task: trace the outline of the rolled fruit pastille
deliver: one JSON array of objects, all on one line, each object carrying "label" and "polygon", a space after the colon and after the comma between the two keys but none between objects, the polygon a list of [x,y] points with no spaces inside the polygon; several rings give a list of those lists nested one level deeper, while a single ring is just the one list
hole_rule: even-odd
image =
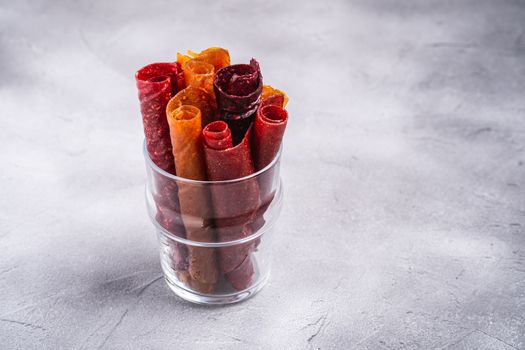
[{"label": "rolled fruit pastille", "polygon": [[216,71],[214,82],[214,88],[221,119],[227,122],[232,133],[233,142],[234,146],[243,140],[245,134],[253,121],[256,111],[260,104],[263,85],[263,81],[259,65],[255,59],[251,59],[250,64],[239,64],[228,66]]},{"label": "rolled fruit pastille", "polygon": [[252,150],[254,159],[254,163],[256,170],[260,170],[269,164],[275,157],[281,145],[288,118],[288,114],[286,110],[277,105],[270,105],[265,105],[258,109],[257,115],[255,120],[254,129],[254,134],[252,140]]},{"label": "rolled fruit pastille", "polygon": [[[278,105],[266,104],[264,99],[258,110],[254,124],[251,146],[255,169],[257,171],[261,170],[271,163],[279,151],[287,123],[288,117],[287,111]],[[274,172],[278,169],[274,167],[261,174],[258,179],[260,192],[261,205],[258,209],[252,228],[256,230],[260,229],[265,223],[263,216],[268,207],[273,200],[275,193],[273,189],[278,188],[274,182],[279,179]],[[283,97],[283,95],[272,95],[277,96]]]},{"label": "rolled fruit pastille", "polygon": [[[231,183],[214,185],[211,189],[215,223],[217,230],[219,242],[226,242],[243,238],[252,234],[251,223],[260,204],[258,184],[256,178]],[[206,126],[203,131],[204,142],[204,150],[208,180],[215,181],[237,179],[252,174],[254,169],[250,148],[250,129],[238,145],[233,146],[231,131],[226,123],[222,121],[216,121]],[[254,248],[253,242],[248,242],[243,244],[219,249],[219,265],[226,278],[236,290],[246,289],[252,281],[254,270],[251,253]]]},{"label": "rolled fruit pastille", "polygon": [[[138,70],[135,77],[143,122],[147,151],[152,162],[167,173],[175,174],[175,166],[166,114],[166,106],[171,97],[184,87],[184,77],[179,63],[162,62],[150,64]],[[154,172],[154,198],[157,209],[156,220],[162,227],[180,236],[185,237],[184,227],[179,214],[180,210],[176,184],[165,177]],[[186,258],[187,254],[185,247],[175,242],[170,242],[171,265],[174,269],[180,271],[186,270],[187,266]]]},{"label": "rolled fruit pastille", "polygon": [[268,104],[272,104],[277,105],[283,108],[287,106],[288,100],[289,100],[287,96],[283,91],[276,89],[269,85],[264,85],[263,88],[261,98],[261,102],[260,106]]},{"label": "rolled fruit pastille", "polygon": [[191,59],[184,64],[184,75],[187,86],[191,86],[203,88],[211,94],[215,99],[213,88],[213,84],[214,74],[215,70],[213,65],[196,59]]},{"label": "rolled fruit pastille", "polygon": [[177,60],[181,65],[184,71],[184,65],[188,60],[194,59],[202,61],[213,65],[216,71],[222,68],[230,65],[230,59],[229,52],[225,49],[218,47],[211,47],[206,49],[199,53],[188,50],[186,55],[181,54],[177,52]]},{"label": "rolled fruit pastille", "polygon": [[[183,97],[188,99],[185,101],[181,99],[180,104],[191,104],[200,108],[203,114],[203,127],[212,121],[216,120],[218,115],[217,110],[217,105],[215,95],[213,88],[213,82],[215,69],[213,65],[196,59],[192,59],[184,63],[184,75],[187,87],[199,88],[198,92],[194,89],[189,89],[185,91]],[[203,90],[207,91],[208,97],[201,96]]]},{"label": "rolled fruit pastille", "polygon": [[[202,91],[194,89],[186,92],[179,97],[179,101],[173,105],[173,109],[184,104],[194,105],[201,110],[202,115],[203,127],[212,121],[216,119],[216,103],[215,96],[213,92],[213,78],[215,71],[225,66],[230,65],[230,57],[227,50],[219,47],[211,47],[198,53],[188,50],[186,55],[177,52],[177,62],[183,70],[186,87],[193,86],[191,87],[203,89],[208,92],[208,97],[203,97]],[[211,88],[210,85],[210,78],[211,80]]]},{"label": "rolled fruit pastille", "polygon": [[[263,89],[262,100],[261,104],[257,112],[254,124],[254,129],[252,139],[252,153],[256,172],[267,166],[276,156],[281,146],[288,119],[288,114],[284,107],[287,103],[288,99],[285,93],[266,85]],[[273,173],[274,168],[259,177],[261,200],[263,203],[263,207],[273,199],[273,193],[269,192],[272,187],[271,181],[275,178]]]},{"label": "rolled fruit pastille", "polygon": [[180,65],[177,63],[154,63],[141,68],[135,75],[143,121],[147,150],[153,162],[162,169],[173,174],[175,173],[175,166],[173,157],[168,124],[166,118],[166,106],[172,95],[178,92],[178,84],[177,79],[180,73]]},{"label": "rolled fruit pastille", "polygon": [[[168,110],[168,120],[176,167],[178,176],[194,180],[206,180],[206,173],[202,142],[201,111],[192,105],[183,105],[173,110]],[[208,191],[204,186],[181,182],[177,185],[182,218],[186,231],[186,239],[202,242],[215,242],[215,235],[211,220],[213,213]],[[219,276],[216,254],[215,250],[211,248],[188,246],[189,260],[189,266],[188,270],[191,277],[190,287],[200,292],[207,293],[212,292]]]},{"label": "rolled fruit pastille", "polygon": [[201,117],[202,127],[217,119],[216,104],[211,94],[203,88],[192,86],[190,85],[176,94],[169,102],[167,106],[167,112],[168,114],[183,105],[191,105],[197,107],[201,113]]}]

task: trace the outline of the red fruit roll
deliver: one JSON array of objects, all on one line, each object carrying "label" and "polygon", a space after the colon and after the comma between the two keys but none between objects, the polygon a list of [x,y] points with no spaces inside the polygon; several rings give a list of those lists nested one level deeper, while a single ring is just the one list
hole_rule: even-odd
[{"label": "red fruit roll", "polygon": [[[251,223],[260,204],[259,187],[256,178],[227,183],[215,184],[211,189],[214,217],[218,233],[218,242],[224,242],[240,239],[252,235]],[[246,133],[244,137],[238,145],[233,146],[231,130],[224,121],[216,121],[207,125],[203,130],[204,150],[208,180],[215,181],[238,179],[252,174],[254,170],[250,147],[250,128]],[[220,270],[224,273],[227,280],[238,290],[245,289],[251,283],[254,271],[253,263],[250,254],[254,247],[253,242],[218,249]]]},{"label": "red fruit roll", "polygon": [[[264,97],[255,119],[253,131],[253,136],[251,140],[252,152],[256,171],[263,169],[273,161],[279,151],[287,123],[288,117],[287,111],[281,107],[284,102],[284,95],[272,95],[278,97],[275,99],[264,99]],[[272,190],[278,187],[273,182],[279,180],[275,173],[278,168],[275,167],[263,173],[258,178],[260,193],[261,205],[258,209],[252,224],[252,229],[255,231],[259,230],[265,223],[263,216],[272,201],[276,192]],[[258,240],[255,243],[256,247],[259,242]]]},{"label": "red fruit roll", "polygon": [[239,64],[227,66],[217,71],[214,80],[214,88],[220,113],[221,119],[227,122],[232,133],[233,145],[235,145],[242,141],[246,132],[253,121],[256,111],[260,104],[263,87],[263,81],[258,62],[253,58],[249,64]]},{"label": "red fruit roll", "polygon": [[283,137],[286,127],[288,118],[288,114],[286,110],[277,105],[267,104],[258,109],[254,127],[254,133],[252,141],[252,147],[255,169],[259,170],[270,164],[277,154],[281,145]]},{"label": "red fruit roll", "polygon": [[142,116],[147,150],[151,159],[159,168],[172,174],[175,174],[175,166],[170,138],[169,128],[166,116],[166,107],[169,100],[179,89],[178,77],[181,76],[184,82],[184,77],[179,63],[153,63],[142,68],[137,72],[135,76]]},{"label": "red fruit roll", "polygon": [[[184,87],[184,76],[179,63],[154,63],[146,66],[137,71],[135,77],[143,122],[147,151],[152,162],[161,169],[171,174],[175,174],[175,165],[172,150],[169,128],[166,116],[166,106],[171,97]],[[154,198],[157,208],[156,219],[159,224],[167,230],[181,237],[185,236],[184,228],[180,215],[180,208],[177,194],[178,190],[175,182],[162,175],[156,175],[154,179]],[[177,270],[185,270],[187,266],[187,253],[185,247],[175,242],[171,242],[172,267]]]}]

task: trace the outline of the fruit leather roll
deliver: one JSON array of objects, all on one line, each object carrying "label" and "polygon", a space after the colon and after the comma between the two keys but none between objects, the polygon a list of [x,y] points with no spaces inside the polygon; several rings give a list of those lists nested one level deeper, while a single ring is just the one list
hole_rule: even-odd
[{"label": "fruit leather roll", "polygon": [[183,71],[186,62],[193,59],[205,62],[214,66],[214,70],[217,71],[222,68],[230,65],[230,59],[229,52],[225,49],[218,47],[211,47],[199,53],[191,52],[193,51],[188,50],[187,55],[185,55],[178,53],[177,56],[177,61],[182,65]]},{"label": "fruit leather roll", "polygon": [[183,105],[191,105],[197,107],[201,113],[202,128],[217,118],[216,104],[212,94],[211,94],[206,90],[202,88],[190,85],[176,94],[169,102],[167,106],[167,114],[172,113],[174,110]]},{"label": "fruit leather roll", "polygon": [[[183,105],[173,110],[168,112],[168,120],[176,167],[178,176],[194,180],[206,180],[206,174],[202,142],[201,111],[192,105]],[[186,237],[191,240],[202,242],[215,242],[215,234],[211,224],[212,210],[208,190],[203,185],[178,182],[178,193],[182,218],[186,231]],[[215,250],[208,248],[189,246],[189,266],[188,270],[191,277],[191,286],[201,292],[208,293],[213,290],[219,275]]]},{"label": "fruit leather roll", "polygon": [[287,125],[288,115],[287,111],[278,105],[267,104],[258,109],[254,125],[254,134],[252,140],[252,147],[255,169],[259,170],[270,164],[275,157],[281,145],[286,126]]},{"label": "fruit leather roll", "polygon": [[[261,170],[271,163],[276,156],[280,148],[287,123],[288,117],[287,111],[278,105],[270,104],[275,103],[284,104],[284,94],[275,94],[270,96],[271,101],[263,100],[255,118],[251,147],[256,171]],[[275,181],[278,181],[278,177],[274,172],[278,169],[274,167],[269,169],[259,176],[258,179],[260,190],[261,205],[258,210],[252,226],[254,230],[260,229],[265,223],[263,216],[274,197],[275,193],[274,189],[277,188]]]},{"label": "fruit leather roll", "polygon": [[[146,66],[137,71],[135,77],[143,122],[147,151],[152,162],[161,169],[171,174],[175,174],[175,166],[166,114],[166,106],[172,95],[184,86],[184,77],[179,63],[174,63],[154,63]],[[162,227],[175,234],[184,237],[184,228],[181,218],[176,183],[163,176],[157,174],[153,180],[154,185],[152,190],[157,209],[156,220]],[[186,254],[185,247],[175,242],[171,242],[172,267],[177,270],[186,270]]]},{"label": "fruit leather roll", "polygon": [[[218,242],[237,240],[248,236],[253,232],[250,224],[260,204],[258,183],[254,177],[252,179],[213,185],[211,192],[214,211],[214,217],[218,232]],[[215,121],[204,128],[203,132],[204,138],[204,150],[208,180],[216,181],[236,179],[252,174],[254,169],[250,148],[250,129],[238,145],[233,146],[231,131],[226,123],[222,121]],[[219,249],[219,265],[227,280],[239,291],[249,286],[252,280],[254,269],[250,254],[253,249],[253,241],[243,244]]]},{"label": "fruit leather roll", "polygon": [[214,66],[206,62],[195,59],[191,59],[184,64],[184,74],[186,85],[189,86],[199,87],[204,89],[210,93],[214,98],[213,83],[215,69]]},{"label": "fruit leather roll", "polygon": [[170,138],[169,129],[166,117],[166,107],[172,95],[178,92],[178,78],[183,77],[182,72],[178,63],[154,63],[141,68],[135,75],[136,83],[138,91],[147,149],[151,159],[159,168],[172,174],[175,174],[175,167]]},{"label": "fruit leather roll", "polygon": [[274,88],[268,85],[264,85],[263,87],[260,106],[264,105],[269,104],[277,105],[284,108],[288,102],[288,98],[286,94],[282,91]]},{"label": "fruit leather roll", "polygon": [[255,113],[260,103],[263,86],[263,81],[259,65],[255,59],[251,59],[250,64],[238,64],[225,67],[216,72],[214,80],[214,88],[221,119],[227,122],[231,130],[234,145],[238,144],[243,139],[246,132],[254,119]]}]

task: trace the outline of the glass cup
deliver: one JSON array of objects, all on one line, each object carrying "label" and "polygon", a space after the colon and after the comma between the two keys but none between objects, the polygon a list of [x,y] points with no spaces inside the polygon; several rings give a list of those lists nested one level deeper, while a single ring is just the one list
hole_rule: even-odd
[{"label": "glass cup", "polygon": [[272,244],[276,221],[280,214],[282,205],[283,189],[279,173],[282,146],[272,162],[264,168],[246,177],[222,181],[199,181],[183,178],[167,173],[154,164],[144,146],[147,175],[146,190],[146,203],[149,215],[155,227],[160,245],[160,260],[166,282],[173,292],[185,300],[201,304],[226,304],[238,302],[248,298],[261,290],[269,278],[271,263]]}]

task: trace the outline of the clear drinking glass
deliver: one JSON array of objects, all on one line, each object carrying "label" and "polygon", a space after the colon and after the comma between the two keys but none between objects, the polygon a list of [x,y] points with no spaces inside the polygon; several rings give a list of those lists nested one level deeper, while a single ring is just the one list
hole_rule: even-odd
[{"label": "clear drinking glass", "polygon": [[178,177],[164,171],[153,163],[144,147],[147,174],[146,193],[146,202],[150,218],[155,227],[160,245],[160,260],[166,282],[175,294],[191,302],[203,304],[225,304],[238,302],[250,297],[263,288],[269,276],[271,265],[272,242],[276,221],[280,214],[282,203],[283,189],[279,174],[281,149],[269,165],[253,174],[242,178],[222,181],[199,181]]}]

